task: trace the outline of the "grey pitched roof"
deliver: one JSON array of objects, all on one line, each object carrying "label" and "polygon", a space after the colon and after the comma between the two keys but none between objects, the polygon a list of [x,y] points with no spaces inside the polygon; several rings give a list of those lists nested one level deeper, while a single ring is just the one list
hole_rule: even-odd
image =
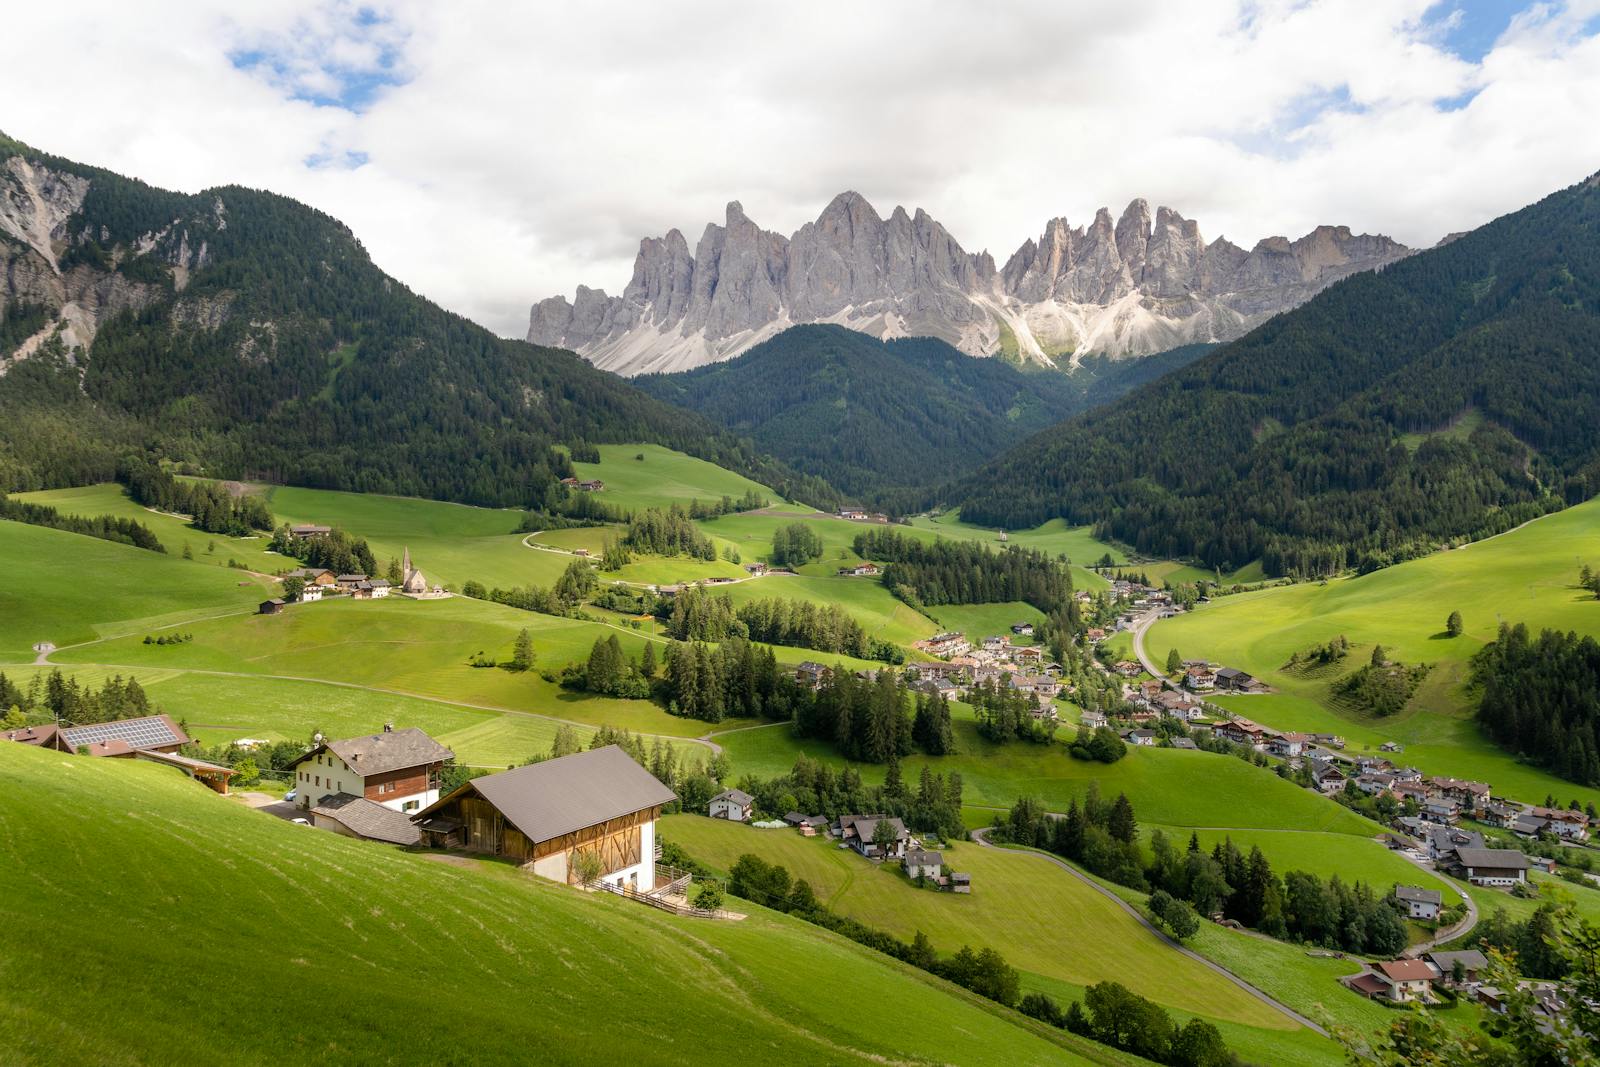
[{"label": "grey pitched roof", "polygon": [[1526,869],[1531,865],[1525,854],[1517,850],[1501,849],[1458,848],[1455,853],[1462,866],[1481,868]]},{"label": "grey pitched roof", "polygon": [[928,865],[942,865],[943,861],[942,854],[938,852],[919,850],[907,851],[904,860],[905,864],[909,866]]},{"label": "grey pitched roof", "polygon": [[324,795],[311,810],[314,815],[335,820],[361,837],[403,845],[411,845],[420,842],[420,832],[408,815],[372,801],[346,793]]},{"label": "grey pitched roof", "polygon": [[1455,961],[1459,959],[1468,971],[1476,970],[1480,971],[1488,967],[1488,962],[1484,954],[1477,950],[1464,950],[1462,951],[1438,951],[1426,953],[1426,958],[1446,974],[1450,972]]},{"label": "grey pitched roof", "polygon": [[[325,743],[325,747],[339,757],[354,771],[363,777],[440,762],[452,758],[454,754],[417,727],[402,729]],[[314,749],[296,760],[296,764],[315,754],[320,749]]]},{"label": "grey pitched roof", "polygon": [[754,800],[753,796],[741,790],[735,788],[723,791],[712,798],[713,802],[720,800],[729,800],[743,807],[752,804]]},{"label": "grey pitched roof", "polygon": [[[471,780],[459,790],[474,789],[532,842],[546,841],[582,828],[667,803],[676,798],[674,793],[628,756],[620,747],[612,745]],[[449,800],[449,796],[413,817],[419,819]]]},{"label": "grey pitched roof", "polygon": [[1439,904],[1443,902],[1441,891],[1424,889],[1419,887],[1397,885],[1394,890],[1396,898],[1400,900],[1410,902]]}]

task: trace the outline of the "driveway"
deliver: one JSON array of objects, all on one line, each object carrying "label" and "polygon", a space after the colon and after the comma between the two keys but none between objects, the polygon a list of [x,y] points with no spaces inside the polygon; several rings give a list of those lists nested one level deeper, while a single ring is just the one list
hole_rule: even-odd
[{"label": "driveway", "polygon": [[294,805],[272,795],[255,791],[245,791],[232,794],[249,807],[290,822],[296,818],[306,818],[305,812]]}]

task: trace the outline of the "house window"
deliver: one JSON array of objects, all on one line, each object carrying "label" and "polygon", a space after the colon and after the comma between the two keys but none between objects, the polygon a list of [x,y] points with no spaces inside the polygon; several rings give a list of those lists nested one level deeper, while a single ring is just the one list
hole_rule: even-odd
[{"label": "house window", "polygon": [[416,811],[420,806],[420,801],[408,801],[403,804],[402,811]]},{"label": "house window", "polygon": [[320,787],[320,775],[319,775],[317,776],[316,777],[315,784]]}]

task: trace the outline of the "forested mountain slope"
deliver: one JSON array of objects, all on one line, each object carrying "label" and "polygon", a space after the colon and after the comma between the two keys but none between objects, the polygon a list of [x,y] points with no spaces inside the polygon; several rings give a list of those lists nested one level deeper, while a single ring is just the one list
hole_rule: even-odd
[{"label": "forested mountain slope", "polygon": [[1600,175],[1445,244],[1375,272],[1355,275],[1240,339],[1114,404],[1042,432],[946,493],[969,521],[1025,528],[1056,516],[1099,524],[1101,531],[1156,555],[1186,555],[1223,567],[1262,558],[1269,572],[1324,572],[1352,565],[1380,565],[1444,540],[1490,532],[1600,491]]},{"label": "forested mountain slope", "polygon": [[106,480],[123,450],[137,450],[227,477],[252,477],[322,487],[434,497],[490,505],[542,503],[567,465],[552,445],[647,440],[691,452],[808,498],[829,498],[827,488],[794,478],[700,418],[657,401],[567,352],[502,339],[416,295],[376,267],[349,229],[325,214],[272,193],[230,186],[186,196],[45,154],[0,136],[0,490]]},{"label": "forested mountain slope", "polygon": [[795,326],[732,360],[677,374],[642,376],[633,383],[654,396],[704,414],[800,470],[825,478],[849,493],[872,495],[891,489],[940,484],[965,473],[1038,430],[1198,355],[1208,346],[1193,346],[1134,362],[1095,361],[1074,372],[1019,368],[999,358],[974,359],[943,341],[928,336],[884,341],[839,325]]}]

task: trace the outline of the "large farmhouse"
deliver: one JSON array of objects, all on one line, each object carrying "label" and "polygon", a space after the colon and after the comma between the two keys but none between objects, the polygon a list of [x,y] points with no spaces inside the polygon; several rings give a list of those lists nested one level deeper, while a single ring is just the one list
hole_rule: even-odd
[{"label": "large farmhouse", "polygon": [[425,844],[511,857],[543,877],[570,884],[581,881],[588,856],[598,860],[599,880],[636,892],[655,890],[655,824],[663,805],[675,800],[675,794],[629,757],[620,747],[612,745],[471,780],[413,817]]},{"label": "large farmhouse", "polygon": [[387,724],[382,733],[344,740],[319,743],[289,767],[295,774],[296,804],[305,810],[324,805],[324,799],[346,796],[364,799],[400,812],[414,812],[436,801],[439,795],[439,776],[444,762],[454,754],[418,728],[393,729]]}]

